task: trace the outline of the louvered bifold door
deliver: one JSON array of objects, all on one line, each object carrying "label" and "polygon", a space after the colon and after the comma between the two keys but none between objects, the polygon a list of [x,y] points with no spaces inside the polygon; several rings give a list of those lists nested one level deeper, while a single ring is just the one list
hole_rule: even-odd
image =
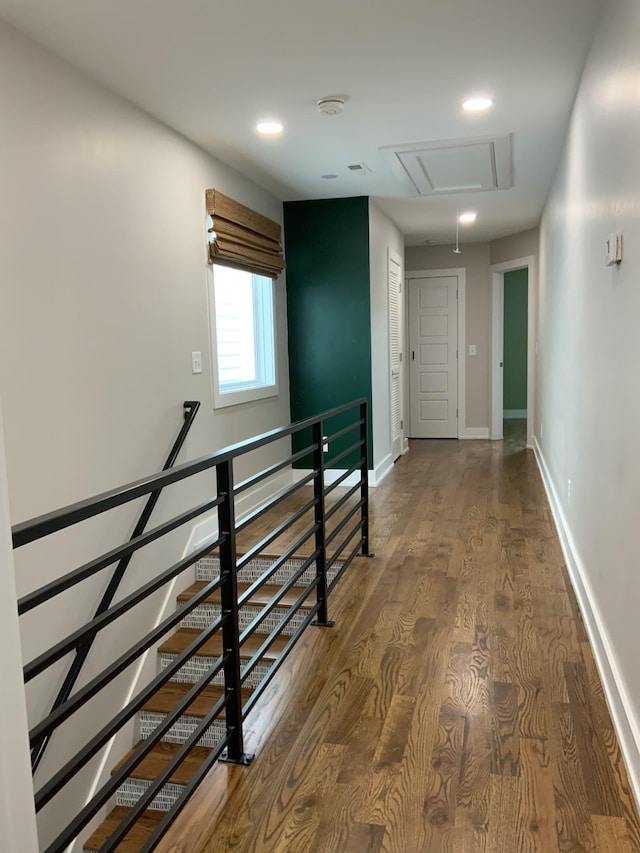
[{"label": "louvered bifold door", "polygon": [[402,451],[402,314],[401,306],[402,295],[402,260],[400,256],[389,249],[388,256],[389,331],[390,351],[390,374],[391,437],[393,460],[397,459]]}]

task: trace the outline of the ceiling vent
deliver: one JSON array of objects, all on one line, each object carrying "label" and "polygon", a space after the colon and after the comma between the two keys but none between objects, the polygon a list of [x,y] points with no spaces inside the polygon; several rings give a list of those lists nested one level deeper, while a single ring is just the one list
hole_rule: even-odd
[{"label": "ceiling vent", "polygon": [[512,185],[512,135],[504,137],[437,141],[391,146],[379,149],[389,161],[393,172],[411,195],[428,196],[509,189]]}]

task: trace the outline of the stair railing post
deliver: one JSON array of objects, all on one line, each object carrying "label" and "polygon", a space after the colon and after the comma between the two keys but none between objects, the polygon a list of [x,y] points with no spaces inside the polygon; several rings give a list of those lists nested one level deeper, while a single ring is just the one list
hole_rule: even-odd
[{"label": "stair railing post", "polygon": [[361,552],[362,556],[370,557],[374,555],[370,552],[369,541],[369,495],[368,472],[368,428],[367,403],[365,399],[360,405],[360,440],[361,464],[360,468],[361,478],[361,495],[362,507],[361,511],[362,527],[362,548]]},{"label": "stair railing post", "polygon": [[315,472],[313,483],[315,503],[314,510],[314,518],[316,526],[315,541],[315,547],[317,552],[316,565],[317,585],[316,590],[319,607],[316,620],[311,624],[323,627],[332,627],[335,622],[328,620],[326,565],[327,560],[326,547],[325,487],[324,469],[323,428],[323,421],[319,420],[312,426],[313,460],[313,468]]},{"label": "stair railing post", "polygon": [[220,549],[221,605],[222,614],[227,616],[222,628],[223,642],[223,653],[229,658],[224,666],[224,681],[227,703],[225,708],[227,735],[231,737],[225,751],[219,760],[229,763],[246,765],[252,762],[254,755],[244,753],[241,684],[237,579],[233,461],[229,459],[216,465],[216,471],[218,495],[225,498],[218,506],[218,525],[219,535],[224,537]]}]

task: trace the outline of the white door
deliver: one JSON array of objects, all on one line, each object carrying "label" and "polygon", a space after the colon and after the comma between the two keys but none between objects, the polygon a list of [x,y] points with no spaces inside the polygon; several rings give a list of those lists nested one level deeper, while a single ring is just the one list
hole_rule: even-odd
[{"label": "white door", "polygon": [[410,382],[411,438],[458,438],[457,358],[458,337],[457,332],[457,298],[458,280],[456,275],[409,280]]},{"label": "white door", "polygon": [[403,359],[402,346],[402,258],[390,248],[388,254],[388,288],[390,359],[390,405],[392,454],[394,462],[401,454],[402,450],[403,427],[402,418],[402,363]]}]

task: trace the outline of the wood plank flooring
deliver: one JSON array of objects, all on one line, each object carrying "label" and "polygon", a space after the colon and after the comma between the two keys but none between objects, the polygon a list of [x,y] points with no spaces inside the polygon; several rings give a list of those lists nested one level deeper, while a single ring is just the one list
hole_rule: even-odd
[{"label": "wood plank flooring", "polygon": [[522,447],[523,432],[512,429],[503,442],[415,441],[382,485],[371,491],[373,559],[355,559],[329,601],[335,628],[310,628],[267,691],[262,705],[247,719],[246,748],[257,756],[250,768],[216,765],[158,848],[158,853],[307,853],[440,853],[568,853],[572,851],[640,852],[640,824],[586,634],[568,577],[533,455]]}]

